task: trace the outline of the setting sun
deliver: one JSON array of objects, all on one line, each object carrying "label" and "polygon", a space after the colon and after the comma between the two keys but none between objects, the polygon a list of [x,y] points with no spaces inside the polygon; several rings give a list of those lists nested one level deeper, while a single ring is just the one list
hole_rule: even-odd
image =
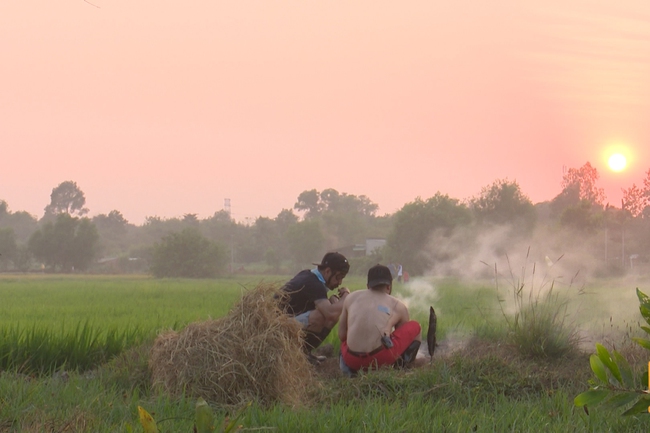
[{"label": "setting sun", "polygon": [[608,160],[608,164],[611,170],[616,171],[614,172],[619,172],[625,169],[627,162],[626,158],[623,154],[619,153],[615,153],[610,156]]}]

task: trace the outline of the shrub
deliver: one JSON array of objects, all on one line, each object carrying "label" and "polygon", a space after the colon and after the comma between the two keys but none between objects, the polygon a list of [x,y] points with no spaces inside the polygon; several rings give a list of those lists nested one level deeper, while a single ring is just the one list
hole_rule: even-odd
[{"label": "shrub", "polygon": [[[546,277],[536,288],[534,284],[536,271],[536,265],[532,263],[532,272],[529,283],[526,278],[526,269],[528,265],[529,249],[526,258],[526,263],[522,268],[522,275],[515,278],[507,256],[510,272],[510,282],[514,303],[514,313],[507,313],[504,307],[504,299],[499,298],[502,315],[505,319],[508,332],[507,336],[508,342],[514,345],[522,355],[540,358],[558,358],[578,349],[580,339],[577,328],[572,324],[568,322],[567,301],[561,298],[554,288],[554,281],[550,282],[549,288],[545,283]],[[495,279],[498,293],[499,289],[497,269],[495,265]]]},{"label": "shrub", "polygon": [[196,228],[187,228],[180,232],[170,234],[162,238],[161,242],[154,245],[152,253],[152,261],[150,269],[153,275],[158,278],[171,277],[202,278],[210,278],[218,276],[221,271],[225,266],[225,255],[218,245],[203,237]]},{"label": "shrub", "polygon": [[[648,383],[648,371],[636,375],[625,357],[615,350],[609,352],[602,344],[596,344],[596,354],[592,354],[590,358],[590,365],[595,377],[590,382],[590,389],[575,397],[574,404],[579,407],[584,407],[588,414],[587,406],[595,406],[603,404],[611,408],[626,408],[622,415],[634,415],[648,412],[650,407],[650,396],[645,388]],[[642,316],[646,323],[650,325],[650,298],[637,288],[636,292],[640,304],[639,308]],[[645,349],[650,350],[650,340],[636,337],[632,340]],[[645,333],[650,334],[650,327],[646,326],[640,326]]]}]

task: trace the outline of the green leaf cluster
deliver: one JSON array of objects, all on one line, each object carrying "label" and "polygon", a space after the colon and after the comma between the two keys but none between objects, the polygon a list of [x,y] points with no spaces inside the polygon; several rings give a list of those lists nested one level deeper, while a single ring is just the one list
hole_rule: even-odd
[{"label": "green leaf cluster", "polygon": [[[615,350],[610,353],[603,345],[596,343],[596,353],[590,356],[590,365],[595,377],[591,382],[591,388],[575,397],[574,404],[579,407],[597,406],[601,403],[606,406],[612,408],[627,407],[622,415],[631,415],[650,412],[650,392],[643,388],[648,381],[648,372],[636,381],[633,371],[625,357]],[[640,303],[640,311],[645,321],[650,325],[650,298],[637,288],[636,292]],[[639,338],[632,339],[643,348],[650,350],[650,340]],[[646,333],[650,335],[650,326],[640,326]]]}]

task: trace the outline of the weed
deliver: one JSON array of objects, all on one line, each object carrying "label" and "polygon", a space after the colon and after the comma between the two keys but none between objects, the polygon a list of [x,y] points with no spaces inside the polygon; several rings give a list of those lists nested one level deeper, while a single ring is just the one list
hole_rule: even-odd
[{"label": "weed", "polygon": [[555,279],[549,282],[546,275],[542,279],[535,287],[536,269],[536,264],[532,262],[532,272],[529,279],[526,274],[529,263],[530,247],[526,255],[526,261],[519,276],[515,276],[509,259],[506,255],[509,271],[509,284],[512,290],[512,297],[514,304],[514,313],[506,312],[505,300],[499,297],[499,275],[496,264],[494,268],[496,289],[502,314],[507,326],[507,341],[516,347],[522,355],[538,358],[559,358],[577,350],[580,343],[580,338],[577,327],[568,321],[568,315],[567,311],[568,301],[560,297],[559,293],[555,289]]}]

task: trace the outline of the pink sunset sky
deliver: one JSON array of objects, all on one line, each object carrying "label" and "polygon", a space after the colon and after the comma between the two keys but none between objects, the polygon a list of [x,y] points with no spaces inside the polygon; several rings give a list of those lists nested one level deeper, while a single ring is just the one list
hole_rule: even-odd
[{"label": "pink sunset sky", "polygon": [[[40,218],[54,186],[71,179],[85,192],[91,216],[117,209],[133,224],[142,224],[146,216],[177,217],[193,212],[203,219],[222,209],[226,198],[231,199],[233,216],[241,222],[259,216],[275,217],[283,208],[292,208],[302,190],[334,188],[340,192],[367,196],[380,206],[380,214],[394,212],[417,197],[429,198],[439,191],[459,199],[469,198],[497,179],[515,180],[534,203],[552,199],[560,190],[563,168],[578,168],[589,160],[599,171],[608,202],[620,207],[621,189],[640,184],[650,166],[650,1],[622,0],[616,2],[495,0],[490,2],[392,1],[266,1],[66,0],[0,1],[0,198],[7,201],[11,211],[25,210]],[[629,167],[619,174],[607,169],[607,158],[615,146],[627,155]]]}]

